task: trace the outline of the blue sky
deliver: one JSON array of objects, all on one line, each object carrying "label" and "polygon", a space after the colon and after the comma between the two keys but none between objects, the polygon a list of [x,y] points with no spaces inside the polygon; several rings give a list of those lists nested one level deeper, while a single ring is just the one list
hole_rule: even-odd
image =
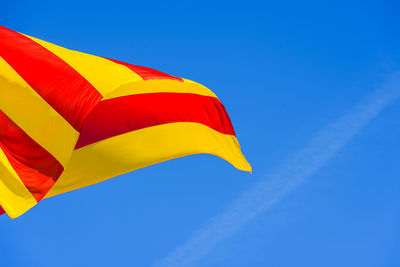
[{"label": "blue sky", "polygon": [[[244,192],[258,182],[264,180],[292,155],[308,145],[318,131],[352,110],[354,106],[377,88],[393,73],[400,69],[399,4],[394,1],[339,1],[324,2],[320,1],[164,1],[114,1],[110,2],[90,1],[33,1],[26,3],[9,1],[1,5],[0,25],[73,49],[149,67],[203,83],[217,94],[228,110],[244,152],[254,169],[253,175],[238,171],[222,160],[213,156],[197,155],[165,162],[89,187],[46,200],[18,219],[11,221],[5,216],[0,217],[1,266],[152,266],[186,243],[214,217],[222,213]],[[310,177],[268,209],[214,246],[204,255],[194,262],[193,266],[229,267],[244,266],[333,266],[400,266],[400,211],[398,206],[400,185],[399,172],[400,100],[389,104]]]}]

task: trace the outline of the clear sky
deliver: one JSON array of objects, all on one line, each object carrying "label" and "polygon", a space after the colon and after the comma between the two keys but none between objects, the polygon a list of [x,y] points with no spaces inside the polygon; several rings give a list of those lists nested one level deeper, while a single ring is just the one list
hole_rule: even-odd
[{"label": "clear sky", "polygon": [[[199,155],[173,160],[142,169],[105,182],[43,201],[23,216],[12,221],[6,216],[0,216],[0,266],[154,266],[193,238],[197,230],[206,228],[211,219],[227,210],[235,200],[255,184],[266,179],[294,154],[308,146],[318,131],[353,110],[354,106],[377,88],[393,73],[400,70],[400,6],[397,1],[261,1],[89,1],[1,1],[0,25],[68,48],[149,67],[202,83],[214,91],[222,101],[231,117],[244,153],[254,168],[253,175],[239,171],[215,156]],[[400,162],[400,101],[396,100],[387,106],[309,177],[279,200],[192,261],[192,266],[221,267],[263,266],[351,267],[400,266]]]}]

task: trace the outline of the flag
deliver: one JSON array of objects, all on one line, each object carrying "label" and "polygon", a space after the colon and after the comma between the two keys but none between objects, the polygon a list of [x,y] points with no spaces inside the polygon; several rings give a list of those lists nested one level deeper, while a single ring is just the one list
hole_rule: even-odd
[{"label": "flag", "polygon": [[221,157],[240,170],[251,171],[251,167],[242,153],[229,117],[223,105],[212,91],[196,82],[174,76],[149,68],[130,64],[115,60],[74,51],[11,30],[0,26],[0,205],[11,218],[18,217],[45,198],[94,184],[128,172],[167,160],[193,154],[206,153]]}]

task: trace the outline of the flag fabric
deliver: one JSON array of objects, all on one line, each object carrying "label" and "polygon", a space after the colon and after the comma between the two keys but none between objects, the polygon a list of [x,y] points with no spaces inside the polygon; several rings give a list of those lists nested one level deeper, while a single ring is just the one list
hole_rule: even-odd
[{"label": "flag fabric", "polygon": [[42,199],[97,183],[116,176],[150,165],[182,156],[203,153],[219,156],[240,170],[251,171],[251,167],[242,154],[229,117],[224,107],[214,93],[205,87],[190,80],[169,75],[153,69],[74,51],[11,30],[0,26],[0,206],[12,218],[18,217],[35,205]]}]

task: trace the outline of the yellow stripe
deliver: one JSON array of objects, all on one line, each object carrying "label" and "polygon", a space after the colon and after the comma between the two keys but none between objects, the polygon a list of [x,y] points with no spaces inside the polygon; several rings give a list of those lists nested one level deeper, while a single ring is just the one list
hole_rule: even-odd
[{"label": "yellow stripe", "polygon": [[79,133],[38,94],[26,83],[4,59],[0,57],[0,109],[26,133],[40,145],[50,153],[64,166],[65,166],[76,143]]},{"label": "yellow stripe", "polygon": [[113,62],[107,59],[100,57],[64,48],[56,45],[30,36],[24,35],[47,49],[59,57],[72,67],[91,83],[103,96],[109,93],[122,85],[143,80],[141,77],[129,69],[125,66]]},{"label": "yellow stripe", "polygon": [[4,153],[0,147],[0,204],[10,217],[10,218],[14,218],[19,216],[24,213],[32,207],[37,204],[36,200],[33,196],[25,186],[15,171],[12,167]]},{"label": "yellow stripe", "polygon": [[229,162],[238,169],[246,171],[251,171],[251,167],[242,154],[240,148],[239,144],[234,136],[222,134],[201,124],[186,122],[159,125],[142,129],[117,136],[101,141],[74,151],[69,164],[61,176],[46,196],[49,197],[80,188],[97,183],[116,176],[141,168],[164,161],[188,155],[203,153],[212,154],[221,157]]},{"label": "yellow stripe", "polygon": [[139,82],[136,82],[124,85],[113,91],[104,97],[102,100],[125,96],[138,94],[153,93],[162,93],[166,92],[177,93],[189,93],[207,96],[216,97],[216,96],[212,91],[205,87],[197,83],[193,82],[179,82],[181,81],[162,79],[164,80],[147,80]]}]

